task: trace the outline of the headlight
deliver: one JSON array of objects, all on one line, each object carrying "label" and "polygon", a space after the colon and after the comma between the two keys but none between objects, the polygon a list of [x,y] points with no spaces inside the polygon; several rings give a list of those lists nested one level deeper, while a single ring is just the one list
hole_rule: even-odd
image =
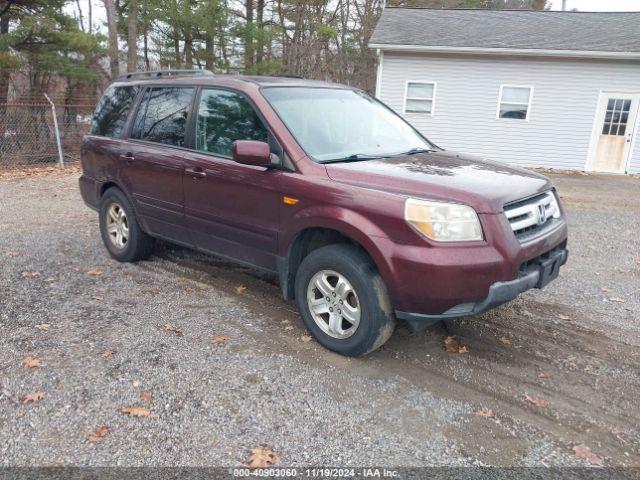
[{"label": "headlight", "polygon": [[405,220],[421,234],[435,241],[448,242],[474,241],[483,240],[482,230],[479,219],[474,209],[465,205],[430,201],[408,198],[405,204]]}]

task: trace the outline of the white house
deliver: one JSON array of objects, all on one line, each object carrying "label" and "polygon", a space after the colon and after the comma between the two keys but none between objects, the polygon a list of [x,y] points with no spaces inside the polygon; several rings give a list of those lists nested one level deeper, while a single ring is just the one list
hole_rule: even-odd
[{"label": "white house", "polygon": [[640,12],[616,13],[529,11],[443,10],[386,7],[369,43],[379,54],[376,95],[403,116],[428,138],[441,147],[519,165],[618,173],[640,173]]}]

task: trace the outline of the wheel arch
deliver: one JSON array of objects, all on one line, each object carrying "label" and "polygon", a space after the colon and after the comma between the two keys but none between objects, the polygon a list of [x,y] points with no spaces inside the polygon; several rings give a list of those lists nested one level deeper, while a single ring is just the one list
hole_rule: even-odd
[{"label": "wheel arch", "polygon": [[105,193],[111,188],[117,188],[128,200],[130,205],[133,210],[137,220],[141,228],[145,232],[149,232],[148,227],[145,218],[140,215],[136,206],[131,196],[121,185],[116,182],[112,180],[107,180],[100,185],[99,191],[98,202],[99,206]]},{"label": "wheel arch", "polygon": [[295,296],[295,280],[298,269],[304,258],[310,253],[318,248],[333,244],[345,243],[354,245],[364,251],[372,261],[384,279],[388,278],[389,270],[384,256],[375,243],[371,236],[355,226],[353,222],[349,223],[332,218],[325,220],[319,219],[309,220],[288,235],[285,244],[283,255],[278,257],[277,262],[278,273],[281,289],[285,300],[293,300]]}]

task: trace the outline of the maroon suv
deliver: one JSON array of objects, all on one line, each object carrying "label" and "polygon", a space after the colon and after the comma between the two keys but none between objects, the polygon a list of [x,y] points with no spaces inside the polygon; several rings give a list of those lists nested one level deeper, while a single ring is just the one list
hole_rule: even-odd
[{"label": "maroon suv", "polygon": [[348,356],[363,355],[381,346],[393,332],[396,319],[404,319],[418,330],[439,320],[477,314],[513,299],[526,289],[541,288],[554,279],[567,258],[567,230],[563,212],[550,180],[537,174],[498,163],[467,157],[438,148],[382,103],[362,91],[342,85],[288,78],[223,76],[183,72],[128,74],[108,87],[96,110],[91,133],[84,139],[80,188],[86,204],[99,211],[101,235],[109,252],[117,261],[132,262],[149,256],[155,237],[234,260],[278,275],[285,300],[295,300],[307,329],[323,346]]}]

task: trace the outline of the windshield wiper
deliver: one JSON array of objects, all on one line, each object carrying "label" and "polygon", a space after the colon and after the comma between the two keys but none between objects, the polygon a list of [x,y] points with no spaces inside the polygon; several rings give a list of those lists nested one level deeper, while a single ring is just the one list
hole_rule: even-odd
[{"label": "windshield wiper", "polygon": [[362,154],[353,154],[348,156],[340,158],[321,161],[320,163],[326,164],[328,163],[349,162],[366,160],[384,158],[380,155]]},{"label": "windshield wiper", "polygon": [[420,153],[428,153],[437,151],[433,149],[420,148],[416,147],[418,148],[413,148],[405,152],[400,153],[400,155],[412,155]]}]

